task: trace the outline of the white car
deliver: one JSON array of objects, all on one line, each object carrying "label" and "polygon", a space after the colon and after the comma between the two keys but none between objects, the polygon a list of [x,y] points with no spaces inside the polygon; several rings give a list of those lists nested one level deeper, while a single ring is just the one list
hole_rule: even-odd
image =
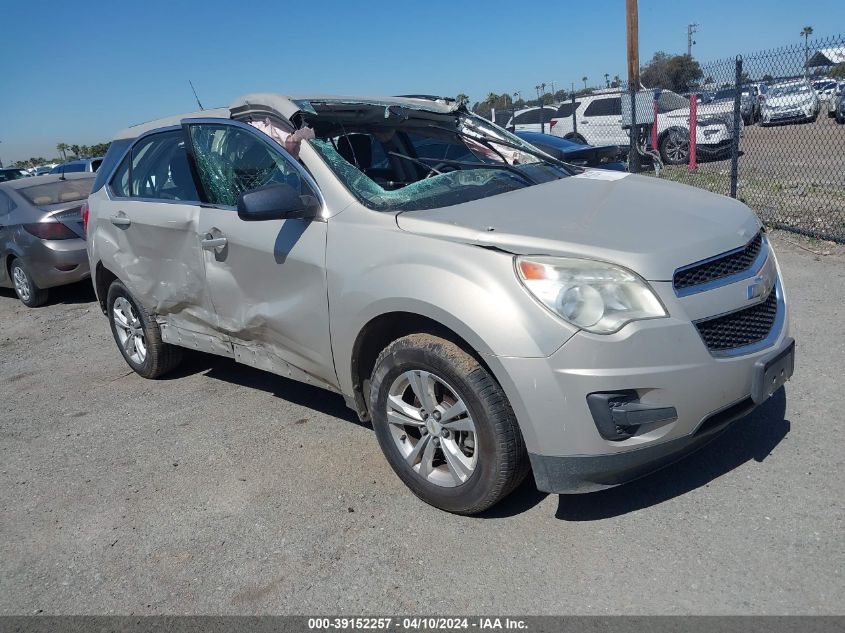
[{"label": "white car", "polygon": [[[549,105],[541,107],[537,106],[526,108],[516,111],[512,117],[508,117],[507,124],[502,126],[509,130],[513,127],[514,131],[525,132],[540,132],[549,134],[553,134],[553,129],[557,122],[559,106],[555,105]],[[498,120],[499,112],[497,112],[497,123],[501,123]]]},{"label": "white car", "polygon": [[[549,133],[579,142],[594,145],[629,145],[629,132],[622,124],[622,98],[628,95],[616,90],[599,92],[576,98],[575,103],[566,102],[557,107],[557,115],[550,122]],[[689,101],[676,93],[664,90],[659,96],[657,121],[658,137],[657,148],[665,164],[683,164],[689,160],[690,114]],[[696,142],[698,153],[716,155],[729,151],[733,135],[733,105],[724,103],[714,104],[698,104],[697,109]],[[523,129],[518,120],[523,111],[514,118],[517,131],[539,131],[539,125]],[[577,122],[577,133],[573,124],[573,111]]]},{"label": "white car", "polygon": [[820,79],[812,82],[812,87],[821,102],[832,102],[835,98],[838,86],[836,80],[830,79]]},{"label": "white car", "polygon": [[803,80],[775,84],[771,87],[761,108],[761,125],[766,126],[780,123],[814,121],[820,112],[820,102],[818,96],[809,83]]}]

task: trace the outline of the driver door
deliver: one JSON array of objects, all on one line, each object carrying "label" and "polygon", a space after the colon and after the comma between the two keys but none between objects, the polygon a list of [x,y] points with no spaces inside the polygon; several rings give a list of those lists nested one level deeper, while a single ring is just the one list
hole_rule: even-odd
[{"label": "driver door", "polygon": [[332,388],[337,385],[330,343],[326,273],[325,269],[326,221],[301,219],[245,221],[238,216],[236,205],[241,193],[272,184],[286,183],[306,195],[315,195],[301,168],[290,155],[263,133],[239,122],[198,120],[184,122],[205,202],[200,211],[197,235],[204,254],[207,285],[220,330],[231,339],[237,361],[282,375]]}]

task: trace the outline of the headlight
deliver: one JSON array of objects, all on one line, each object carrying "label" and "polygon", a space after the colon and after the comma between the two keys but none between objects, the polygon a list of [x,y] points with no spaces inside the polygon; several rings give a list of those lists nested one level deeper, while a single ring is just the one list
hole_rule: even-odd
[{"label": "headlight", "polygon": [[660,301],[644,280],[634,273],[623,268],[602,262],[582,259],[547,257],[516,257],[517,275],[529,292],[550,310],[572,324],[593,333],[608,334],[616,332],[631,321],[663,317],[667,314]]}]

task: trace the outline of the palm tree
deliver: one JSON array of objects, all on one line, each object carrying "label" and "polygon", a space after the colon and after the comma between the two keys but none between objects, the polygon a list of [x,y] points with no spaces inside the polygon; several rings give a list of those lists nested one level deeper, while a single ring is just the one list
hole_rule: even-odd
[{"label": "palm tree", "polygon": [[587,84],[588,78],[587,76],[583,76],[581,80],[584,82],[584,90],[586,93],[587,89]]},{"label": "palm tree", "polygon": [[805,37],[805,69],[804,74],[806,78],[807,72],[808,71],[807,66],[809,60],[808,49],[808,40],[809,36],[813,34],[813,28],[810,26],[805,26],[799,35]]},{"label": "palm tree", "polygon": [[79,156],[80,150],[80,146],[77,144],[72,144],[71,146],[70,144],[70,149],[72,152],[74,156]]},{"label": "palm tree", "polygon": [[618,88],[621,87],[621,79],[618,74],[614,76],[614,87]]},{"label": "palm tree", "polygon": [[606,83],[606,88],[610,88],[609,74],[607,73],[604,74],[604,75]]},{"label": "palm tree", "polygon": [[463,93],[459,93],[456,97],[455,99],[458,105],[464,106],[468,103],[469,99],[468,95],[467,95]]},{"label": "palm tree", "polygon": [[58,152],[62,155],[62,161],[66,160],[66,153],[69,148],[69,147],[66,143],[62,142],[61,142],[57,144],[56,148]]}]

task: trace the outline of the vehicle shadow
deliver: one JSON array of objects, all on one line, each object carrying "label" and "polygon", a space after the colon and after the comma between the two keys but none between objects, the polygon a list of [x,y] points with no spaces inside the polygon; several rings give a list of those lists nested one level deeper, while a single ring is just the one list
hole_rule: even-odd
[{"label": "vehicle shadow", "polygon": [[[698,451],[646,477],[615,488],[587,494],[559,495],[556,518],[567,521],[593,521],[614,517],[656,505],[706,485],[750,460],[762,462],[790,431],[791,423],[785,419],[786,401],[785,389],[781,388],[765,403],[746,417],[734,423],[724,432]],[[343,397],[332,392],[237,363],[233,360],[203,353],[188,351],[181,366],[161,379],[171,380],[201,373],[210,378],[264,391],[282,399],[366,428],[372,427],[360,421],[355,413],[345,405]],[[524,482],[502,502],[476,517],[483,519],[506,518],[522,514],[542,502],[549,495],[536,489],[533,476],[529,473]]]},{"label": "vehicle shadow", "polygon": [[261,370],[237,363],[233,360],[199,352],[188,352],[179,367],[162,378],[162,380],[170,380],[201,373],[210,378],[266,392],[279,398],[370,429],[368,424],[361,423],[354,411],[346,406],[342,396],[324,389],[289,379]]},{"label": "vehicle shadow", "polygon": [[[730,426],[727,430],[696,452],[652,474],[627,484],[598,492],[583,494],[558,495],[558,507],[555,517],[567,521],[594,521],[622,515],[656,505],[705,485],[750,460],[762,462],[790,431],[791,425],[784,417],[786,404],[785,389],[781,388],[765,403],[749,415]],[[523,513],[543,501],[549,495],[536,490],[533,478],[530,474],[519,488],[503,501],[478,517],[489,519],[510,517]]]},{"label": "vehicle shadow", "polygon": [[[82,281],[67,285],[50,288],[47,303],[34,310],[41,308],[53,305],[74,305],[78,304],[91,303],[96,301],[96,297],[90,278]],[[0,297],[10,298],[19,301],[14,289],[8,288],[0,288]]]},{"label": "vehicle shadow", "polygon": [[785,389],[781,388],[765,403],[743,419],[736,422],[711,442],[695,453],[657,472],[625,485],[598,492],[579,495],[560,495],[556,518],[568,521],[593,521],[609,518],[653,506],[701,487],[749,461],[763,462],[790,431],[792,425],[785,418],[786,398]]}]

